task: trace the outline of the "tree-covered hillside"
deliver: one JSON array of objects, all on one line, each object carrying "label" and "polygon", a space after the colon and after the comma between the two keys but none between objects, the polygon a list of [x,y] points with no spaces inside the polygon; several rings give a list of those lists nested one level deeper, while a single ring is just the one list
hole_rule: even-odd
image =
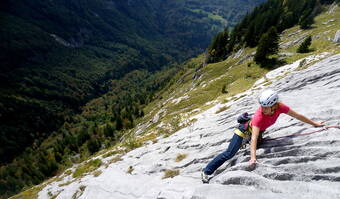
[{"label": "tree-covered hillside", "polygon": [[[80,112],[79,108],[91,99],[107,92],[110,88],[107,83],[112,79],[120,79],[126,74],[137,69],[144,69],[151,72],[155,71],[172,62],[181,61],[203,51],[213,34],[222,28],[226,19],[216,13],[217,6],[223,3],[219,1],[202,5],[199,1],[164,1],[155,0],[133,1],[108,1],[104,0],[88,1],[47,1],[9,0],[2,2],[0,17],[1,23],[0,36],[1,88],[0,101],[2,106],[0,120],[2,129],[0,157],[2,162],[9,162],[22,149],[32,144],[34,140],[45,138],[75,112]],[[245,13],[248,6],[240,13]],[[236,11],[234,6],[230,12]],[[232,24],[238,18],[233,18]]]},{"label": "tree-covered hillside", "polygon": [[[268,1],[258,6],[250,13],[245,16],[240,23],[236,25],[234,29],[229,34],[229,30],[225,30],[217,34],[212,41],[208,50],[209,51],[208,62],[217,62],[222,60],[229,56],[233,52],[237,51],[243,47],[250,47],[252,48],[258,46],[262,38],[266,34],[268,34],[271,28],[275,27],[276,31],[279,33],[298,24],[302,30],[312,28],[312,24],[314,23],[314,17],[321,12],[323,8],[322,5],[328,5],[335,2],[339,3],[339,0],[303,0],[299,1],[291,0],[268,0]],[[272,46],[267,46],[264,48],[272,48]],[[261,58],[265,60],[265,56]]]}]

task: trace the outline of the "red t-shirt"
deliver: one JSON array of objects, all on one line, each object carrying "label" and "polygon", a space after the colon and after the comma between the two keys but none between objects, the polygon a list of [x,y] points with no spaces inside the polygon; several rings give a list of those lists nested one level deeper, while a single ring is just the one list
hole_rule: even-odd
[{"label": "red t-shirt", "polygon": [[269,116],[270,115],[264,115],[262,112],[262,107],[258,108],[251,120],[251,126],[256,126],[260,128],[260,131],[264,131],[265,130],[269,127],[274,124],[281,113],[283,113],[287,114],[290,109],[291,108],[286,105],[281,103],[279,103],[279,106],[273,115]]}]

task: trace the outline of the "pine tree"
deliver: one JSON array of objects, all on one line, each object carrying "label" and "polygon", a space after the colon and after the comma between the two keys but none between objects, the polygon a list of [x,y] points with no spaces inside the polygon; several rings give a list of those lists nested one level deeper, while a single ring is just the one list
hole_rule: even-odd
[{"label": "pine tree", "polygon": [[284,30],[290,27],[294,26],[294,25],[296,22],[296,20],[294,16],[293,12],[289,11],[288,12],[283,15],[282,14],[282,19],[280,21],[281,23],[279,24],[280,28],[278,29]]},{"label": "pine tree", "polygon": [[300,25],[300,28],[303,29],[307,29],[311,27],[311,26],[314,22],[313,16],[311,15],[307,15],[303,16],[300,20],[300,24],[299,22]]},{"label": "pine tree", "polygon": [[228,53],[227,51],[227,47],[229,38],[229,35],[228,30],[224,30],[216,35],[213,40],[212,44],[209,46],[208,51],[208,57],[209,55],[208,61],[209,63],[213,62],[217,62],[222,60],[225,59]]},{"label": "pine tree", "polygon": [[123,129],[123,122],[121,118],[122,117],[118,115],[116,118],[116,129],[119,130]]},{"label": "pine tree", "polygon": [[256,38],[255,35],[255,28],[254,28],[255,26],[253,22],[248,29],[244,39],[246,43],[247,46],[251,47],[255,47],[257,44]]},{"label": "pine tree", "polygon": [[93,154],[98,151],[99,151],[99,150],[101,146],[101,142],[99,138],[98,137],[94,137],[94,136],[88,141],[87,145],[88,151],[92,154]]},{"label": "pine tree", "polygon": [[317,11],[320,6],[317,0],[307,0],[305,4],[305,6],[302,14],[300,18],[299,24],[301,29],[307,29],[311,27],[311,26],[314,22],[314,18],[315,14],[319,11]]},{"label": "pine tree", "polygon": [[268,32],[262,35],[258,45],[256,53],[254,59],[257,63],[262,64],[268,60],[268,56],[275,54],[278,52],[279,44],[278,45],[279,40],[279,36],[275,27],[271,27]]},{"label": "pine tree", "polygon": [[308,36],[301,44],[298,48],[297,51],[299,53],[305,53],[309,52],[309,48],[311,44],[312,39],[311,36]]},{"label": "pine tree", "polygon": [[114,125],[108,124],[106,124],[104,128],[104,136],[108,138],[113,137],[113,134],[115,130],[113,126]]}]

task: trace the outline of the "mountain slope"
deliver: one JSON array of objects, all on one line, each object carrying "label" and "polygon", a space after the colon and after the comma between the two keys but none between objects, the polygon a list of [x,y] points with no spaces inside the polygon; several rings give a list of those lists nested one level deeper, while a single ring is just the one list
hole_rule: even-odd
[{"label": "mountain slope", "polygon": [[[119,142],[121,135],[135,124],[137,119],[144,115],[143,108],[155,98],[155,92],[164,87],[172,76],[180,70],[176,63],[203,52],[213,35],[227,25],[232,25],[251,8],[263,1],[223,1],[217,0],[205,2],[198,0],[187,0],[171,1],[149,0],[127,1],[123,0],[65,1],[51,1],[6,0],[0,2],[0,136],[0,179],[0,196],[6,197],[55,175],[66,167],[95,153],[99,150]],[[233,17],[227,17],[226,13],[235,13],[239,13]]]},{"label": "mountain slope", "polygon": [[[258,149],[260,163],[255,171],[247,170],[247,161],[249,157],[249,148],[244,149],[231,161],[219,169],[216,176],[209,185],[201,185],[199,170],[204,166],[216,155],[227,147],[228,141],[231,137],[236,117],[244,111],[253,112],[257,109],[257,95],[265,88],[270,87],[281,92],[282,101],[298,111],[315,120],[326,120],[328,125],[339,126],[339,111],[336,105],[340,97],[331,93],[339,93],[338,75],[340,64],[339,45],[331,41],[339,27],[339,21],[333,19],[339,18],[339,8],[334,4],[328,12],[316,17],[313,29],[301,30],[297,26],[281,33],[280,57],[289,64],[270,72],[260,68],[251,60],[255,49],[242,49],[222,62],[202,66],[203,56],[186,62],[186,67],[160,95],[160,99],[149,105],[145,110],[146,114],[137,127],[130,131],[131,136],[125,135],[122,143],[111,149],[102,151],[80,165],[76,165],[58,176],[13,198],[19,198],[23,196],[45,198],[53,197],[58,198],[158,198],[223,198],[230,193],[241,198],[257,197],[262,198],[310,197],[339,198],[338,186],[338,148],[336,144],[339,140],[338,129],[330,129],[309,135],[268,141]],[[318,130],[282,115],[276,125],[267,130],[266,138],[275,138],[295,133],[305,133]],[[295,53],[298,46],[306,35],[313,35],[312,52],[305,54]]]},{"label": "mountain slope", "polygon": [[[98,168],[99,176],[95,177],[97,173],[92,173],[78,179],[66,174],[61,176],[62,180],[49,183],[39,194],[39,198],[48,198],[49,194],[58,198],[68,198],[72,196],[79,198],[189,198],[195,197],[206,198],[224,198],[226,194],[232,194],[240,198],[254,197],[259,198],[267,197],[284,198],[288,196],[294,198],[322,196],[324,198],[336,198],[340,196],[337,170],[339,169],[339,148],[336,143],[340,142],[339,129],[329,129],[310,135],[295,137],[287,137],[276,140],[269,139],[299,133],[306,133],[316,130],[309,126],[293,120],[286,116],[282,116],[276,125],[268,130],[265,136],[268,140],[260,146],[257,153],[260,162],[254,171],[249,171],[247,167],[249,158],[249,149],[241,150],[230,163],[219,169],[215,177],[209,185],[202,185],[200,178],[200,169],[206,165],[210,159],[225,149],[232,134],[232,129],[235,125],[235,120],[239,113],[246,111],[254,112],[257,107],[256,97],[265,86],[260,82],[254,88],[246,92],[246,97],[227,104],[231,107],[226,111],[215,114],[222,105],[217,105],[203,113],[196,116],[197,121],[190,127],[184,128],[167,138],[159,138],[157,143],[150,142],[145,146],[130,152],[123,156],[107,154],[101,157],[96,157],[92,159],[101,159],[103,167]],[[269,86],[280,91],[282,101],[290,106],[295,110],[304,114],[315,120],[326,120],[328,125],[340,125],[339,121],[340,111],[336,106],[330,106],[340,101],[339,96],[327,97],[339,91],[338,74],[340,70],[340,55],[334,55],[302,71],[293,71],[299,65],[300,60],[291,67],[292,73],[279,80],[275,74],[280,74],[290,71],[280,69],[267,74],[274,82]],[[186,155],[185,159],[181,161],[175,161],[181,153]],[[171,171],[175,173],[173,178],[163,178]],[[119,162],[112,163],[115,160]]]},{"label": "mountain slope", "polygon": [[[191,3],[183,0],[174,5],[172,1],[162,2],[157,0],[131,1],[108,1],[104,0],[92,1],[28,1],[24,0],[16,1],[8,0],[3,2],[0,11],[1,28],[0,33],[0,54],[1,70],[0,87],[1,91],[0,98],[1,106],[0,119],[3,138],[0,142],[3,148],[0,152],[0,163],[8,163],[21,151],[35,142],[38,144],[56,130],[73,115],[80,112],[80,108],[91,99],[98,97],[112,89],[111,80],[123,78],[126,74],[134,70],[146,70],[151,73],[160,69],[171,62],[181,61],[202,52],[209,42],[212,35],[223,28],[222,21],[229,21],[221,16],[215,15],[218,19],[205,15],[200,15],[187,11]],[[222,5],[220,1],[211,3],[216,6],[204,12],[209,14],[217,9],[216,5]],[[260,1],[256,1],[239,13],[244,13],[253,6]],[[17,143],[13,144],[16,136],[20,138]],[[196,2],[194,8],[200,8],[200,4]],[[174,23],[174,19],[182,22]]]}]

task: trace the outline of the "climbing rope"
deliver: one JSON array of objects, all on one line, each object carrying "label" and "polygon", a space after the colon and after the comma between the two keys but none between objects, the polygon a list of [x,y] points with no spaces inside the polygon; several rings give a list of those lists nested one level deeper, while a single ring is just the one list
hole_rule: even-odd
[{"label": "climbing rope", "polygon": [[304,133],[295,133],[290,135],[284,136],[273,138],[264,138],[264,141],[275,140],[285,138],[295,137],[299,136],[303,136],[312,134],[326,130],[331,128],[335,128],[340,129],[340,126],[326,126],[322,128],[321,129],[310,132]]}]

